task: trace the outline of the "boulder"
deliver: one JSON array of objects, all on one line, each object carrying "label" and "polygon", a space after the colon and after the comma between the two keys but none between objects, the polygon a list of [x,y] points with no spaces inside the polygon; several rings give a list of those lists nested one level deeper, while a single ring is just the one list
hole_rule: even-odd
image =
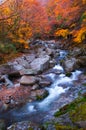
[{"label": "boulder", "polygon": [[33,63],[32,61],[30,65],[32,69],[36,71],[36,75],[37,74],[41,72],[49,67],[49,63],[50,57],[47,55],[43,56],[40,58],[35,58],[37,59],[33,60]]},{"label": "boulder", "polygon": [[79,68],[78,64],[77,63],[77,59],[76,58],[72,58],[70,59],[66,59],[63,63],[64,68],[66,72],[70,72],[75,70],[75,69]]},{"label": "boulder", "polygon": [[77,64],[81,67],[85,67],[86,65],[86,56],[80,56],[77,60]]},{"label": "boulder", "polygon": [[48,96],[48,91],[44,89],[40,89],[38,90],[32,91],[31,94],[31,98],[34,100],[41,100]]},{"label": "boulder", "polygon": [[37,80],[36,79],[34,76],[22,76],[20,80],[20,84],[25,85],[31,85],[35,84]]},{"label": "boulder", "polygon": [[54,56],[54,50],[49,48],[46,48],[46,51],[47,55],[52,56]]},{"label": "boulder", "polygon": [[3,75],[12,73],[16,72],[16,70],[13,65],[5,64],[1,65],[0,66],[0,75]]},{"label": "boulder", "polygon": [[50,68],[54,67],[56,63],[56,61],[57,60],[53,59],[52,60],[51,59],[49,63],[50,65],[49,64]]},{"label": "boulder", "polygon": [[34,84],[31,89],[32,90],[34,91],[35,90],[39,89],[41,87],[37,84]]},{"label": "boulder", "polygon": [[86,45],[82,45],[82,47],[78,47],[80,48],[76,47],[74,48],[71,54],[76,57],[82,56],[86,56]]},{"label": "boulder", "polygon": [[27,60],[26,61],[26,57],[22,56],[24,57],[21,57],[17,59],[16,60],[17,64],[23,67],[20,68],[29,68],[29,64]]},{"label": "boulder", "polygon": [[21,70],[20,71],[20,75],[35,75],[36,73],[36,71],[32,69],[23,69]]},{"label": "boulder", "polygon": [[50,86],[52,82],[50,80],[46,79],[41,79],[41,81],[39,83],[40,87],[45,87]]}]

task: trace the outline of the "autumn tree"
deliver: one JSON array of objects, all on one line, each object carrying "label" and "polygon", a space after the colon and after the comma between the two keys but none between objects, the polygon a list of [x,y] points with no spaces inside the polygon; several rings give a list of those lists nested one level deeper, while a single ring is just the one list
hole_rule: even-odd
[{"label": "autumn tree", "polygon": [[81,9],[82,1],[83,0],[77,0],[79,1],[73,0],[61,0],[63,1],[59,0],[53,0],[55,1],[51,0],[48,2],[47,9],[48,15],[52,24],[56,24],[61,27],[66,26],[72,25],[71,24],[79,19],[82,12],[82,7]]}]

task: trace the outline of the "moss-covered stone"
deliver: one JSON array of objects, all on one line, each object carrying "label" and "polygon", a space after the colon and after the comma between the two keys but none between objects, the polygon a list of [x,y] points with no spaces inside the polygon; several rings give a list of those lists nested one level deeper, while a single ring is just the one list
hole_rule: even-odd
[{"label": "moss-covered stone", "polygon": [[73,122],[82,121],[86,121],[86,102],[84,102],[82,103],[77,105],[77,106],[74,111],[73,109],[70,113],[70,117]]},{"label": "moss-covered stone", "polygon": [[67,75],[65,76],[69,77],[73,74],[70,72],[69,72],[65,74]]},{"label": "moss-covered stone", "polygon": [[86,83],[81,84],[84,86],[86,86]]},{"label": "moss-covered stone", "polygon": [[57,117],[64,114],[73,110],[73,111],[77,109],[75,108],[80,104],[86,102],[86,97],[85,96],[81,98],[77,98],[76,100],[69,104],[64,106],[65,107],[63,107],[53,115],[56,117]]},{"label": "moss-covered stone", "polygon": [[56,124],[58,125],[55,125],[56,130],[82,130],[82,128],[80,129],[76,127],[74,127],[62,125]]}]

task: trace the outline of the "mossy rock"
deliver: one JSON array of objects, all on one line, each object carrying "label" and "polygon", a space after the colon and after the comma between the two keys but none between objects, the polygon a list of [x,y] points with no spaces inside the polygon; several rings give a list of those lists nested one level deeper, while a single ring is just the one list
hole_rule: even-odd
[{"label": "mossy rock", "polygon": [[86,96],[82,95],[84,96],[76,99],[76,100],[71,103],[64,106],[58,111],[54,114],[55,117],[59,117],[59,116],[64,114],[68,112],[72,112],[70,111],[74,110],[72,111],[76,110],[77,106],[81,104],[81,103],[85,103],[86,101]]},{"label": "mossy rock", "polygon": [[81,84],[84,86],[86,86],[86,83]]},{"label": "mossy rock", "polygon": [[65,76],[69,77],[73,74],[70,72],[69,72],[65,74],[67,75]]},{"label": "mossy rock", "polygon": [[72,110],[69,114],[70,114],[70,117],[73,122],[82,121],[86,121],[86,102],[83,103],[79,104],[78,104],[76,108],[74,109],[76,110]]},{"label": "mossy rock", "polygon": [[76,127],[67,126],[63,125],[57,125],[59,124],[55,125],[56,130],[83,130]]}]

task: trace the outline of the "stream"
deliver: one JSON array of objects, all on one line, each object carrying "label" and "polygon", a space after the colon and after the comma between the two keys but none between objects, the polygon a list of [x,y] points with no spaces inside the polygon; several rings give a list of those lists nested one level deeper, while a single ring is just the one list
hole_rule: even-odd
[{"label": "stream", "polygon": [[66,76],[64,69],[59,63],[59,60],[64,59],[68,52],[62,51],[61,50],[59,58],[57,60],[57,64],[51,69],[55,71],[59,70],[59,74],[57,74],[50,72],[46,74],[45,73],[45,77],[49,77],[52,81],[52,82],[51,86],[44,88],[48,91],[49,95],[46,98],[41,101],[36,101],[29,103],[28,103],[22,107],[17,108],[10,110],[5,113],[0,114],[0,118],[5,120],[8,126],[15,122],[25,121],[27,120],[31,122],[32,122],[39,124],[43,124],[41,123],[45,122],[53,117],[53,114],[63,106],[71,102],[76,98],[78,97],[78,92],[81,90],[80,85],[78,86],[75,85],[78,84],[79,77],[83,72],[79,70],[77,70],[71,73],[71,76]]}]

